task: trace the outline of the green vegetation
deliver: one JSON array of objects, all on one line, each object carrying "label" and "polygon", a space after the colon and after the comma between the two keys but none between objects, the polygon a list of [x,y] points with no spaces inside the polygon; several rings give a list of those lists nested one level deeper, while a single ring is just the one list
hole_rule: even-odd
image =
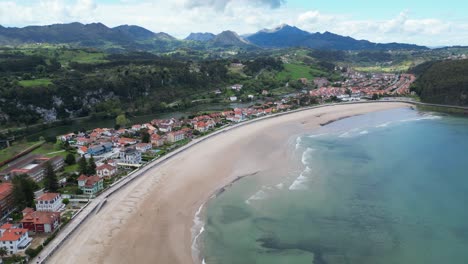
[{"label": "green vegetation", "polygon": [[8,148],[0,149],[0,162],[2,162],[12,158],[22,152],[34,146],[44,143],[41,141],[28,142],[24,141],[16,141],[12,143],[12,145]]},{"label": "green vegetation", "polygon": [[45,164],[45,168],[44,185],[45,189],[50,192],[57,192],[59,187],[59,185],[58,180],[52,165],[49,161]]},{"label": "green vegetation", "polygon": [[23,80],[19,81],[19,85],[23,86],[24,87],[34,87],[43,86],[47,86],[53,83],[50,81],[52,80],[45,78],[41,79],[27,80]]},{"label": "green vegetation", "polygon": [[34,191],[38,190],[39,186],[27,175],[19,175],[14,177],[12,181],[13,185],[13,196],[15,204],[20,211],[27,207],[35,208],[34,200],[35,196],[34,195]]},{"label": "green vegetation", "polygon": [[466,74],[468,71],[468,60],[455,60],[453,61],[448,61],[428,62],[420,65],[412,69],[412,72],[418,75],[418,79],[414,84],[412,88],[420,97],[423,102],[441,104],[467,106],[468,104],[468,75]]}]

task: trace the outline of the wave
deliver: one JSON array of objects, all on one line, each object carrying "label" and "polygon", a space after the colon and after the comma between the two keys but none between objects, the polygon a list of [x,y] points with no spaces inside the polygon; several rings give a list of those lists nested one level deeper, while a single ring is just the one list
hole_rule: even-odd
[{"label": "wave", "polygon": [[306,167],[306,169],[300,174],[298,178],[295,179],[288,189],[291,190],[303,190],[307,189],[307,187],[305,183],[309,180],[308,179],[304,174],[312,172],[310,171],[312,170],[308,167]]},{"label": "wave", "polygon": [[311,138],[315,138],[327,135],[327,133],[324,133],[320,134],[316,134],[310,135],[307,137]]},{"label": "wave", "polygon": [[246,200],[245,201],[246,204],[250,204],[251,201],[258,200],[263,200],[267,198],[267,193],[262,189],[265,187],[261,187],[263,188],[257,192]]},{"label": "wave", "polygon": [[[191,245],[192,251],[192,256],[196,262],[198,262],[200,257],[200,250],[198,246],[198,240],[199,238],[205,230],[204,223],[201,219],[201,214],[204,204],[202,204],[197,211],[195,215],[193,220],[194,224],[191,231],[192,231],[192,247]],[[204,258],[203,261],[204,263]]]},{"label": "wave", "polygon": [[280,183],[276,185],[275,185],[277,189],[281,189],[280,190],[284,188],[284,183]]},{"label": "wave", "polygon": [[312,148],[308,148],[303,152],[302,156],[301,161],[303,164],[303,165],[307,165],[307,162],[310,158],[311,153],[315,151],[316,150]]},{"label": "wave", "polygon": [[295,149],[298,150],[301,144],[302,140],[301,136],[300,138],[299,136],[296,140],[296,142]]},{"label": "wave", "polygon": [[362,131],[358,133],[361,135],[364,135],[369,133],[369,131],[365,130]]},{"label": "wave", "polygon": [[376,128],[381,128],[386,127],[392,123],[393,122],[387,122],[376,126]]},{"label": "wave", "polygon": [[405,119],[400,121],[403,122],[410,122],[414,121],[429,120],[435,120],[443,118],[441,116],[431,115],[428,115],[424,116],[415,118]]}]

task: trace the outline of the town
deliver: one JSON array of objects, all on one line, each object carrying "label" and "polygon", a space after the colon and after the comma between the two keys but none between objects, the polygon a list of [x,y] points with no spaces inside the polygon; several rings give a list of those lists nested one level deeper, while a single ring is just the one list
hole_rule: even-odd
[{"label": "town", "polygon": [[[63,226],[74,219],[88,203],[106,189],[117,183],[136,170],[195,139],[237,123],[276,113],[283,112],[314,104],[343,101],[375,100],[382,96],[404,96],[410,94],[410,84],[416,80],[413,74],[366,74],[355,72],[346,72],[346,81],[330,83],[325,77],[308,80],[302,77],[299,81],[306,87],[314,88],[279,99],[256,103],[246,108],[236,108],[223,111],[215,111],[201,112],[187,118],[153,119],[145,123],[129,125],[129,121],[122,117],[117,117],[115,128],[97,128],[87,131],[76,131],[57,136],[55,144],[60,147],[62,155],[50,156],[31,154],[19,157],[5,166],[0,172],[0,210],[3,224],[0,228],[0,255],[19,259],[35,257],[55,236]],[[235,84],[225,88],[239,94],[243,88],[243,84]],[[228,100],[237,101],[237,97],[233,94]],[[261,94],[268,98],[268,91],[263,90]],[[221,88],[213,92],[221,94]]]}]

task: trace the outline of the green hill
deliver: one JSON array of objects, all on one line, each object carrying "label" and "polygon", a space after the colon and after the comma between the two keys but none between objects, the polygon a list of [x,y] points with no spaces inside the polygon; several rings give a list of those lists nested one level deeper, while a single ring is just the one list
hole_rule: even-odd
[{"label": "green hill", "polygon": [[444,61],[426,62],[412,69],[411,72],[415,73],[418,77],[412,89],[420,96],[422,101],[429,103],[468,106],[468,60],[455,60],[453,61]]}]

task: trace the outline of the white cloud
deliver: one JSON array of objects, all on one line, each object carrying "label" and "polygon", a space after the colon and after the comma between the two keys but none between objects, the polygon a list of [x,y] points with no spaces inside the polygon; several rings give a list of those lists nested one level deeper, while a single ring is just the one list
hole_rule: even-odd
[{"label": "white cloud", "polygon": [[311,32],[322,32],[327,31],[360,39],[366,39],[376,42],[402,42],[429,45],[444,45],[451,44],[468,45],[468,35],[458,34],[468,29],[468,21],[444,21],[432,18],[415,19],[407,9],[392,18],[384,20],[375,20],[357,19],[346,14],[330,14],[321,12],[317,10],[306,10],[289,7],[285,1],[279,0],[163,0],[122,0],[116,3],[100,3],[94,0],[41,0],[22,4],[17,1],[8,0],[0,1],[0,23],[4,26],[15,26],[40,25],[58,23],[80,22],[84,23],[101,22],[111,27],[123,24],[139,25],[156,32],[163,31],[178,37],[185,37],[191,32],[209,32],[218,33],[227,29],[235,31],[241,34],[252,33],[264,28],[272,28],[283,23],[290,24]]}]

